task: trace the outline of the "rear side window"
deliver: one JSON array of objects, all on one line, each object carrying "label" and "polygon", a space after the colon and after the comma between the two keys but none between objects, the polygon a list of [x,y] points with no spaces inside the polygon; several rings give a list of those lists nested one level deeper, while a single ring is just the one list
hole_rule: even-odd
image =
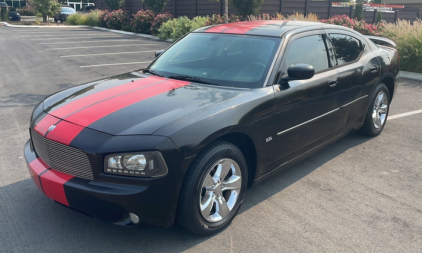
[{"label": "rear side window", "polygon": [[285,66],[286,69],[291,66],[299,63],[308,64],[314,67],[315,72],[320,72],[329,68],[327,53],[325,44],[324,39],[321,35],[313,35],[309,36],[300,38],[293,41],[286,55]]},{"label": "rear side window", "polygon": [[342,65],[352,62],[358,59],[363,50],[362,43],[357,39],[353,37],[347,35],[341,34],[329,34],[335,51],[335,55],[339,66]]}]

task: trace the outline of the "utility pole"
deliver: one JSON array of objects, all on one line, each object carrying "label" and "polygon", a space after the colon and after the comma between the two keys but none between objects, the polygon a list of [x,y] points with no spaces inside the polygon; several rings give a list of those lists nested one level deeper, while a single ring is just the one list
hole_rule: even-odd
[{"label": "utility pole", "polygon": [[224,0],[224,22],[227,23],[228,23],[228,1],[230,0]]}]

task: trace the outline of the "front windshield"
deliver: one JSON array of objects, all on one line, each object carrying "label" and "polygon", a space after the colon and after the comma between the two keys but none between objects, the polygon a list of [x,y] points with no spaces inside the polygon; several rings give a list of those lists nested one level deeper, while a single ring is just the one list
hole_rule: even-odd
[{"label": "front windshield", "polygon": [[223,86],[250,88],[254,88],[263,87],[264,82],[271,64],[280,42],[282,38],[272,37],[237,35],[223,34],[201,33],[192,33],[187,36],[175,44],[149,66],[147,69],[155,73],[166,77],[179,76],[187,76]]},{"label": "front windshield", "polygon": [[74,13],[76,11],[72,8],[66,7],[62,7],[61,11],[64,12]]}]

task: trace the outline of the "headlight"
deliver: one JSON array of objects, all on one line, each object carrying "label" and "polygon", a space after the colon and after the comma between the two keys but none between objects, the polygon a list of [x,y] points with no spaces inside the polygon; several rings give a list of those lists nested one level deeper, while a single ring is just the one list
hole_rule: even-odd
[{"label": "headlight", "polygon": [[166,164],[160,152],[156,151],[148,151],[150,152],[145,152],[125,154],[115,154],[106,156],[105,161],[105,165],[104,172],[110,174],[122,175],[126,176],[149,177],[158,177],[166,175],[168,171]]}]

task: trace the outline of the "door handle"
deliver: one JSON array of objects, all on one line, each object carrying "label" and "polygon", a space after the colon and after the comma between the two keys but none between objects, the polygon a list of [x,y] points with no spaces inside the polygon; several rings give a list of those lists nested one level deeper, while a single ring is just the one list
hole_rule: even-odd
[{"label": "door handle", "polygon": [[329,79],[328,84],[330,88],[333,88],[337,86],[338,82],[337,83],[337,78],[331,78],[333,79]]},{"label": "door handle", "polygon": [[378,66],[374,65],[373,64],[370,68],[370,70],[373,74],[374,73],[378,72]]}]

